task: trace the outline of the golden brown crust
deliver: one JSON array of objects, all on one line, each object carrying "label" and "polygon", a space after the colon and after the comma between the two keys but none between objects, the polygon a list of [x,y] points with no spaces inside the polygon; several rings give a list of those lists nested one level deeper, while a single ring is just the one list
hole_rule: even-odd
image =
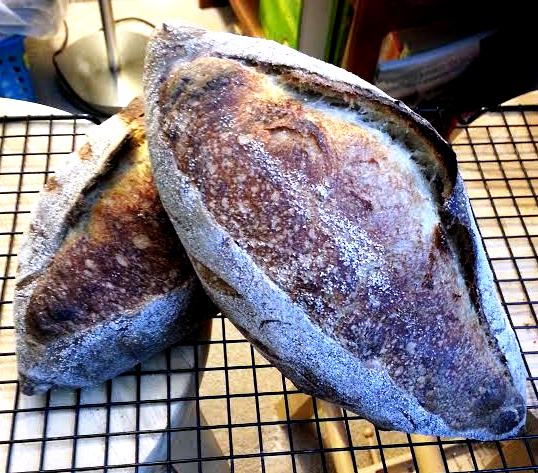
[{"label": "golden brown crust", "polygon": [[[524,413],[512,413],[514,418],[489,418],[513,393],[504,391],[509,375],[480,326],[463,282],[459,284],[457,257],[448,243],[444,227],[437,223],[431,234],[422,230],[430,192],[422,193],[413,173],[387,159],[388,147],[368,130],[302,104],[290,93],[279,92],[266,81],[265,76],[230,59],[201,58],[177,68],[161,90],[160,107],[166,119],[161,132],[175,152],[178,168],[198,189],[209,212],[237,244],[247,252],[262,271],[311,316],[319,326],[372,368],[381,366],[427,410],[440,416],[454,429],[465,428],[470,417],[475,419],[501,433],[510,422],[516,424]],[[365,247],[347,248],[347,243],[355,239],[353,232],[364,232]],[[197,267],[209,284],[217,280],[202,267]],[[458,403],[453,401],[454,392],[469,393]],[[334,84],[321,85],[330,89]]]},{"label": "golden brown crust", "polygon": [[61,186],[57,180],[55,176],[52,176],[48,178],[47,182],[44,187],[45,187],[45,190],[50,191],[55,191],[59,190]]},{"label": "golden brown crust", "polygon": [[80,149],[78,152],[78,157],[79,155],[80,159],[85,160],[91,159],[92,155],[92,149],[90,143],[85,143]]},{"label": "golden brown crust", "polygon": [[131,101],[128,106],[120,111],[117,116],[128,125],[135,120],[143,116],[144,114],[144,103],[142,97],[137,97]]},{"label": "golden brown crust", "polygon": [[[180,286],[192,276],[192,269],[160,201],[154,184],[147,152],[142,121],[134,119],[134,125],[127,140],[117,152],[116,161],[117,165],[108,178],[101,181],[91,196],[85,196],[85,200],[94,200],[81,213],[77,213],[77,225],[69,230],[63,244],[44,274],[40,275],[40,281],[32,295],[26,320],[29,334],[41,341],[79,331],[117,314],[136,309],[153,298]],[[57,188],[53,177],[49,182],[48,190]]]},{"label": "golden brown crust", "polygon": [[191,256],[191,260],[194,268],[201,279],[208,285],[215,290],[222,294],[235,297],[240,297],[240,294],[231,286],[207,267],[195,258]]}]

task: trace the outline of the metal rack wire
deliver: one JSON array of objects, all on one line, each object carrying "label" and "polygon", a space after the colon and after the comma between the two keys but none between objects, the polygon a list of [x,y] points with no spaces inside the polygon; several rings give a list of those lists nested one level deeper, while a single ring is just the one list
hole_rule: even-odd
[{"label": "metal rack wire", "polygon": [[[348,460],[349,472],[436,472],[422,460],[426,451],[435,456],[445,472],[538,472],[538,430],[531,422],[528,432],[512,440],[485,444],[466,440],[426,437],[379,430],[352,412],[324,410],[322,402],[313,399],[309,415],[300,414],[295,407],[303,395],[259,354],[223,316],[215,317],[210,335],[196,337],[96,389],[54,392],[28,399],[20,393],[16,377],[12,301],[18,244],[29,221],[29,212],[43,184],[77,144],[84,127],[93,120],[87,115],[0,118],[0,471],[96,471],[262,472],[267,473],[336,471],[339,456]],[[538,107],[503,107],[488,111],[489,122],[459,125],[453,143],[494,272],[498,288],[523,352],[528,373],[529,417],[538,417],[538,252]],[[344,443],[334,444],[326,432],[331,425],[340,429]],[[181,390],[187,376],[194,380],[191,390]],[[178,355],[191,361],[178,365]]]}]

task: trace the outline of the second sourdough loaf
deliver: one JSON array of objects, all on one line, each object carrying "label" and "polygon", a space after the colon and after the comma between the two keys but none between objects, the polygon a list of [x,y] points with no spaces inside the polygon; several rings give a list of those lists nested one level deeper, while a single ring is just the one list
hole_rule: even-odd
[{"label": "second sourdough loaf", "polygon": [[493,280],[453,153],[428,123],[395,100],[349,73],[272,42],[164,24],[149,43],[145,74],[146,116],[150,152],[160,196],[208,294],[254,345],[301,389],[365,416],[379,425],[409,432],[487,439],[505,438],[518,432],[526,421],[525,374],[517,343],[495,291]]},{"label": "second sourdough loaf", "polygon": [[19,265],[15,296],[15,308],[19,380],[24,394],[40,393],[54,387],[84,387],[105,381],[172,344],[191,332],[202,318],[212,315],[213,307],[203,292],[190,263],[160,202],[151,171],[143,123],[143,102],[138,98],[126,109],[89,131],[86,143],[76,152],[66,158],[66,166],[50,177],[33,214],[26,240],[19,252]]}]

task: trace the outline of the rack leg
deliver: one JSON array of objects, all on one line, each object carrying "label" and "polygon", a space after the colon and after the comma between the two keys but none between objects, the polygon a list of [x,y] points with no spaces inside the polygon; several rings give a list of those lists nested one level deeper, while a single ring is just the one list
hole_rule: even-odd
[{"label": "rack leg", "polygon": [[[427,445],[425,446],[418,446],[414,448],[417,464],[421,473],[436,473],[445,471],[445,467],[442,458],[439,446],[433,445]],[[418,434],[412,434],[411,439],[413,443],[418,443],[435,441],[434,437]]]},{"label": "rack leg", "polygon": [[[313,417],[313,405],[311,396],[303,394],[296,394],[292,395],[288,395],[288,405],[290,418],[295,419],[307,419]],[[278,415],[281,419],[287,419],[286,406],[286,400],[283,396],[277,403],[276,407]]]},{"label": "rack leg", "polygon": [[[319,423],[323,444],[327,448],[331,449],[340,448],[349,448],[344,426],[342,421],[323,421]],[[314,412],[312,398],[311,396],[301,394],[288,396],[288,403],[290,418],[295,419],[308,419],[313,417]],[[339,473],[353,473],[354,471],[351,455],[354,453],[346,451],[331,452],[327,455],[331,458],[335,471]],[[342,412],[341,408],[331,403],[317,399],[318,413],[322,419],[325,418],[342,417]],[[278,402],[276,408],[280,418],[286,419],[286,406],[284,396]]]}]

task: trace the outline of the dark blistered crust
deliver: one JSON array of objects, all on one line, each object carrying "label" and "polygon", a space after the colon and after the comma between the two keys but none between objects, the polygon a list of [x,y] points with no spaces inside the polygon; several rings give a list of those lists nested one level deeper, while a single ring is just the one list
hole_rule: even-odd
[{"label": "dark blistered crust", "polygon": [[[126,311],[136,310],[147,301],[182,286],[192,275],[192,269],[174,230],[160,202],[146,157],[142,163],[135,153],[135,149],[145,145],[143,130],[138,125],[118,151],[117,162],[121,159],[131,162],[122,163],[124,168],[112,178],[113,182],[101,193],[93,206],[85,210],[85,214],[78,214],[78,219],[88,219],[84,226],[69,234],[44,274],[40,278],[31,298],[27,315],[27,332],[41,342],[82,330]],[[59,186],[49,186],[48,191],[60,192]]]},{"label": "dark blistered crust", "polygon": [[[272,43],[239,38],[236,45],[232,36],[164,26],[150,45],[146,71],[146,91],[150,97],[152,156],[165,205],[172,216],[177,208],[192,210],[199,204],[211,217],[195,213],[187,225],[175,225],[189,252],[196,250],[195,268],[207,289],[231,318],[261,350],[302,389],[338,403],[387,426],[442,435],[469,435],[479,439],[501,438],[525,423],[524,371],[515,340],[494,292],[491,275],[456,166],[455,155],[429,124],[401,104],[346,74]],[[338,168],[341,150],[331,142],[339,127],[324,128],[324,120],[305,119],[304,111],[293,98],[264,101],[263,80],[256,78],[256,71],[277,79],[278,83],[300,92],[305,101],[317,96],[375,119],[373,125],[409,148],[431,185],[443,224],[435,228],[428,246],[407,264],[408,277],[392,278],[392,287],[409,295],[409,300],[392,301],[394,294],[380,294],[378,311],[370,310],[370,289],[377,290],[376,285],[357,286],[356,305],[350,304],[345,293],[322,297],[330,285],[320,277],[328,262],[337,262],[331,232],[310,210],[301,181],[279,188],[263,163],[271,163],[274,173],[298,173],[309,185]],[[259,307],[249,291],[249,280],[258,270],[268,278],[262,285],[258,280],[259,292],[272,291],[273,282],[290,298],[289,312],[299,307],[323,330],[361,360],[356,369],[377,372],[376,377],[350,388],[342,378],[342,389],[330,385],[332,359],[326,357],[327,369],[311,371],[316,359],[295,359],[295,365],[289,363],[293,346],[277,349],[278,342],[269,332],[273,330],[289,342],[286,328],[278,311],[252,328],[249,318],[264,319],[263,307],[271,305],[275,293]],[[338,213],[362,218],[377,211],[382,199],[342,181],[337,188],[352,194],[335,196]],[[225,261],[242,261],[243,267],[227,266],[221,259],[220,245],[202,245],[190,238],[198,224],[207,231],[223,232],[236,249]],[[374,244],[399,226],[407,231],[421,224],[406,219],[413,205],[399,213],[370,231]],[[395,383],[387,390],[386,384],[377,395],[398,397],[398,412],[391,412],[391,405],[377,406],[375,411],[362,410],[363,398],[354,396],[357,389],[367,401],[376,405],[375,384],[383,384],[386,372]],[[466,284],[458,287],[452,274],[440,274],[447,263],[460,260]],[[320,251],[320,268],[307,259],[304,268],[293,268],[294,255],[310,255],[312,248]],[[368,166],[381,159],[383,152],[366,144]],[[464,298],[472,302],[478,314],[461,314]],[[408,410],[401,388],[422,406]],[[350,312],[335,318],[329,302]],[[247,264],[239,255],[241,249],[253,260]],[[326,349],[325,341],[317,337],[320,353]],[[304,299],[304,295],[322,295],[316,301]],[[388,195],[395,191],[394,183],[385,186]],[[406,310],[389,320],[398,306]],[[246,272],[244,285],[236,274]],[[433,415],[424,424],[424,411]],[[401,316],[411,311],[411,321]]]},{"label": "dark blistered crust", "polygon": [[70,389],[93,386],[115,377],[164,349],[193,334],[201,324],[211,324],[210,317],[216,310],[203,291],[194,275],[179,288],[149,299],[135,311],[118,313],[112,321],[87,327],[84,331],[74,332],[68,336],[52,338],[42,345],[43,349],[41,357],[27,358],[24,366],[19,365],[19,380],[22,392],[27,395],[33,395],[55,388],[66,388]]},{"label": "dark blistered crust", "polygon": [[[176,154],[178,167],[201,192],[206,207],[216,220],[270,278],[324,330],[366,363],[379,364],[427,409],[442,417],[454,428],[462,428],[471,417],[491,426],[490,414],[518,393],[504,391],[510,373],[488,346],[488,340],[474,316],[464,287],[457,284],[458,272],[443,224],[436,226],[431,237],[423,242],[420,217],[415,216],[426,204],[413,175],[393,166],[385,146],[363,129],[309,109],[293,97],[275,95],[263,76],[233,60],[201,58],[175,70],[162,90],[160,109],[170,109],[161,131]],[[332,219],[350,222],[367,235],[356,240],[353,247],[342,242],[342,238],[354,241],[355,236],[332,224]],[[214,286],[220,280],[200,264],[195,268],[208,285]],[[456,404],[453,399],[454,391],[468,393]],[[178,123],[187,121],[186,130],[178,130]],[[330,214],[331,222],[324,221],[323,212]],[[229,286],[216,290],[230,294]],[[521,419],[513,417],[514,426]],[[392,199],[387,190],[398,196]]]},{"label": "dark blistered crust", "polygon": [[[72,159],[70,172],[62,170],[49,180],[30,227],[28,240],[21,249],[22,268],[17,282],[15,302],[18,364],[22,390],[26,394],[34,394],[55,387],[83,387],[103,382],[186,336],[214,310],[196,278],[192,267],[162,206],[153,179],[145,138],[142,100],[136,99],[129,107],[93,131],[89,140]],[[79,179],[74,188],[70,182]]]}]

